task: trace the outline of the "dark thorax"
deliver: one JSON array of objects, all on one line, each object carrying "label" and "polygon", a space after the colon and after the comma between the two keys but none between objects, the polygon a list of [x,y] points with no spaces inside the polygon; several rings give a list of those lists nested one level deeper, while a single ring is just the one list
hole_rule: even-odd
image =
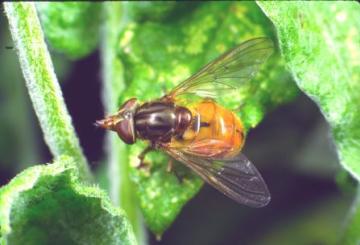
[{"label": "dark thorax", "polygon": [[184,107],[178,106],[171,102],[155,101],[151,102],[145,103],[138,108],[134,116],[135,127],[136,133],[138,138],[152,141],[153,142],[159,141],[165,143],[170,141],[172,136],[178,136],[182,134],[190,124],[192,119],[190,111]]}]

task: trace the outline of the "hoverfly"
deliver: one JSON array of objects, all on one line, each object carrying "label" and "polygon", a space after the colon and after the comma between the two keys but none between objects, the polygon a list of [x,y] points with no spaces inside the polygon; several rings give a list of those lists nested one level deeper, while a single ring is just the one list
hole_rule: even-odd
[{"label": "hoverfly", "polygon": [[[242,121],[231,111],[226,109],[215,102],[216,97],[225,95],[226,91],[238,88],[245,82],[254,77],[260,66],[273,53],[273,42],[267,38],[261,37],[246,41],[225,53],[202,68],[195,74],[178,85],[168,93],[162,97],[146,103],[139,103],[136,98],[131,98],[122,105],[117,113],[96,122],[97,126],[115,131],[126,144],[133,144],[138,139],[149,141],[150,145],[138,156],[142,165],[146,152],[154,149],[161,150],[174,159],[180,161],[200,176],[205,181],[235,201],[253,207],[261,207],[267,205],[270,200],[270,193],[261,175],[255,167],[241,152],[245,138]],[[199,99],[192,103],[190,98],[195,97]]]}]

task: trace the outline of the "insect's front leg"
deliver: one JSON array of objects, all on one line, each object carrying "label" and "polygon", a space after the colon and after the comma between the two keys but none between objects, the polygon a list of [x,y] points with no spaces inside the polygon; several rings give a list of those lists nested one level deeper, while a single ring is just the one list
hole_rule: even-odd
[{"label": "insect's front leg", "polygon": [[144,160],[146,155],[146,154],[154,150],[154,149],[153,145],[149,145],[151,146],[147,146],[138,156],[138,158],[140,161],[139,165],[136,167],[139,169],[144,169],[149,170],[150,164]]}]

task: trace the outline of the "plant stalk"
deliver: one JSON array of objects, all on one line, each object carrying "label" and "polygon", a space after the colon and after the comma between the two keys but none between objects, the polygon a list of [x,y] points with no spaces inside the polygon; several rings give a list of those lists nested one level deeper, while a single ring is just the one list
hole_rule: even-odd
[{"label": "plant stalk", "polygon": [[353,204],[351,209],[348,215],[347,222],[346,226],[342,235],[341,239],[338,244],[360,244],[360,235],[359,231],[360,227],[360,186],[359,184],[357,191],[356,197]]},{"label": "plant stalk", "polygon": [[75,159],[74,167],[78,171],[80,179],[89,181],[92,179],[91,174],[81,148],[64,101],[59,83],[55,74],[50,55],[47,48],[41,26],[39,21],[34,3],[28,2],[6,2],[4,5],[5,12],[9,21],[10,29],[19,58],[28,91],[43,132],[45,140],[53,156],[56,158],[62,155],[69,155]]},{"label": "plant stalk", "polygon": [[[123,3],[108,2],[104,4],[105,27],[104,25],[104,39],[102,45],[102,74],[104,83],[103,94],[103,100],[106,114],[112,114],[118,110],[118,99],[124,90],[125,87],[123,66],[117,55],[118,40],[120,32],[127,21]],[[125,145],[121,141],[116,134],[107,132],[106,134],[108,162],[109,162],[109,170],[108,174],[110,182],[109,190],[111,199],[125,211],[132,225],[139,244],[146,244],[146,238],[145,231],[139,208],[137,204],[134,186],[129,177],[129,168],[130,168],[127,149]]]}]

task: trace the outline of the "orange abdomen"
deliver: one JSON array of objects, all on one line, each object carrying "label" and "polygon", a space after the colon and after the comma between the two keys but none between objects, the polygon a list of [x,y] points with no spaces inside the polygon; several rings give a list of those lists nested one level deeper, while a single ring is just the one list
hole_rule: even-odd
[{"label": "orange abdomen", "polygon": [[239,118],[232,112],[215,103],[213,100],[204,100],[194,105],[189,108],[193,115],[193,120],[192,124],[184,133],[181,139],[172,139],[172,145],[178,145],[187,146],[190,153],[198,155],[221,157],[236,155],[241,149],[244,143],[244,139],[243,126]]}]

